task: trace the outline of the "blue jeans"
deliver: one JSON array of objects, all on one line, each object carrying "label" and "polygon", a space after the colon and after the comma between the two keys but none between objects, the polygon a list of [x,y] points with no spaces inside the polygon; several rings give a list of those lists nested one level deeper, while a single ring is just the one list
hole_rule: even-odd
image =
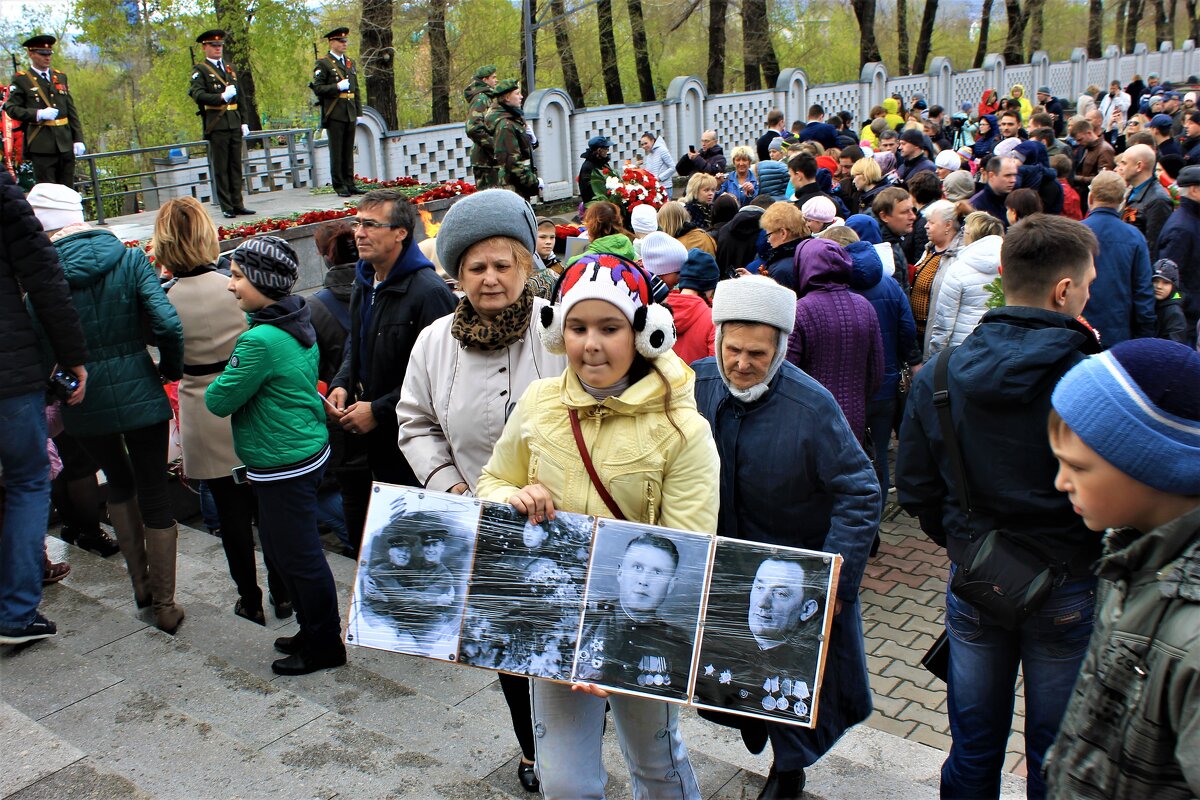
[{"label": "blue jeans", "polygon": [[1054,739],[1081,666],[1092,631],[1096,578],[1069,581],[1054,589],[1046,603],[1018,629],[1010,631],[989,623],[978,610],[947,590],[946,623],[950,646],[948,709],[953,746],[941,772],[941,797],[947,800],[970,800],[999,797],[1002,768],[1012,722],[1018,664],[1023,670],[1026,717],[1025,722],[1027,797],[1033,800],[1044,798],[1047,790],[1041,776],[1043,757]]},{"label": "blue jeans", "polygon": [[2,530],[0,534],[0,629],[21,630],[33,622],[42,596],[44,539],[48,523],[50,486],[44,392],[0,399],[0,457],[5,493]]},{"label": "blue jeans", "polygon": [[349,537],[346,527],[341,494],[338,488],[334,486],[320,489],[318,491],[316,513],[318,526],[325,526],[335,534],[343,546],[350,545]]},{"label": "blue jeans", "polygon": [[896,400],[895,396],[884,400],[872,400],[868,402],[866,412],[866,426],[874,447],[874,466],[880,487],[881,516],[886,507],[890,482],[888,453],[896,407]]},{"label": "blue jeans", "polygon": [[[569,685],[534,679],[532,701],[537,771],[545,800],[598,800],[603,797],[607,776],[602,763],[601,750],[607,699],[572,691]],[[631,792],[634,800],[700,800],[700,789],[679,731],[679,706],[658,700],[611,693],[607,700],[612,712],[620,746],[631,775]]]}]

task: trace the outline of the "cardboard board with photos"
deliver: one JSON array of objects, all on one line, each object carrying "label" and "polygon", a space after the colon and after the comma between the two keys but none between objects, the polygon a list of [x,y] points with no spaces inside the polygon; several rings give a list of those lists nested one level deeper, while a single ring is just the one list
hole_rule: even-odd
[{"label": "cardboard board with photos", "polygon": [[349,613],[346,643],[560,682],[585,681],[613,691],[811,727],[815,720],[841,556],[563,512],[536,526],[507,504],[378,483],[373,492]]}]

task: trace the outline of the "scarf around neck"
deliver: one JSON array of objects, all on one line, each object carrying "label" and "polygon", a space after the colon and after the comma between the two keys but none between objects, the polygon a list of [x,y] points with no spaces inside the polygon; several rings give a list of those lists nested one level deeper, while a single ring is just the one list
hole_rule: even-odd
[{"label": "scarf around neck", "polygon": [[490,324],[484,321],[465,296],[459,302],[455,309],[450,334],[464,346],[489,351],[506,348],[524,336],[528,329],[532,313],[533,295],[527,285],[516,301],[501,311]]}]

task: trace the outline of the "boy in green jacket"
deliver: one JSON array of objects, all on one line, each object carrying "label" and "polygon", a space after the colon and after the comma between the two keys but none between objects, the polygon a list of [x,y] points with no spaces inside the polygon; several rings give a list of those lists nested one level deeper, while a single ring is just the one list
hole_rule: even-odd
[{"label": "boy in green jacket", "polygon": [[1104,554],[1095,567],[1100,577],[1092,639],[1055,742],[1047,755],[1044,768],[1049,797],[1065,800],[1189,800],[1200,795],[1200,354],[1177,342],[1145,338],[1126,341],[1083,361],[1066,373],[1053,392],[1049,439],[1060,468],[1055,482],[1091,530],[1105,531]]},{"label": "boy in green jacket", "polygon": [[298,258],[290,245],[275,236],[250,237],[232,253],[230,289],[249,318],[250,329],[241,335],[225,369],[205,393],[207,409],[219,416],[231,416],[235,451],[244,462],[246,479],[253,485],[258,503],[259,535],[265,556],[284,579],[296,609],[301,630],[296,635],[275,640],[275,648],[286,656],[273,662],[272,671],[282,675],[301,675],[346,664],[335,585],[318,534],[315,511],[317,492],[330,453],[322,403],[316,389],[319,354],[309,311],[303,298],[290,294],[299,274]]}]

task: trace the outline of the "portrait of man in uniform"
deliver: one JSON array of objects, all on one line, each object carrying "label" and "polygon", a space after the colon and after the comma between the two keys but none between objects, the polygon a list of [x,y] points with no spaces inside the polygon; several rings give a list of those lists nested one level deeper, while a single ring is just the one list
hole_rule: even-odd
[{"label": "portrait of man in uniform", "polygon": [[446,660],[456,660],[463,607],[479,508],[474,499],[428,494],[404,487],[376,484],[368,517],[369,535],[361,554],[347,641],[356,644]]},{"label": "portrait of man in uniform", "polygon": [[464,617],[460,657],[461,663],[524,675],[561,680],[569,680],[582,607],[594,519],[583,515],[558,512],[553,520],[534,525],[509,505],[485,503],[481,514],[474,561]]},{"label": "portrait of man in uniform", "polygon": [[598,529],[573,680],[598,684],[604,688],[686,702],[706,566],[711,537],[605,520]]},{"label": "portrait of man in uniform", "polygon": [[704,628],[704,635],[697,660],[694,704],[701,708],[753,714],[782,722],[811,726],[815,720],[815,698],[820,682],[820,668],[827,628],[826,613],[830,591],[832,556],[752,544],[719,538]]}]

